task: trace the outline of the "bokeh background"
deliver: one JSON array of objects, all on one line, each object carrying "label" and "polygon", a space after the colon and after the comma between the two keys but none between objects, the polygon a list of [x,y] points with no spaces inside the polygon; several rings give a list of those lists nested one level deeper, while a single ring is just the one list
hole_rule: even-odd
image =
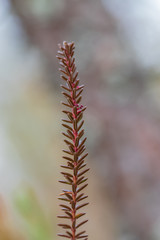
[{"label": "bokeh background", "polygon": [[160,0],[27,0],[0,0],[0,240],[56,240],[57,226],[56,215],[60,213],[57,198],[62,186],[58,183],[63,144],[61,122],[62,112],[60,86],[61,81],[58,70],[58,62],[55,56],[58,48],[57,44],[63,41],[75,41],[76,47],[76,62],[79,72],[81,83],[85,84],[85,90],[83,94],[83,103],[88,107],[85,113],[85,128],[88,139],[87,148],[89,153],[88,164],[90,168],[88,190],[90,205],[87,209],[89,221],[87,228],[91,240],[160,240]]}]

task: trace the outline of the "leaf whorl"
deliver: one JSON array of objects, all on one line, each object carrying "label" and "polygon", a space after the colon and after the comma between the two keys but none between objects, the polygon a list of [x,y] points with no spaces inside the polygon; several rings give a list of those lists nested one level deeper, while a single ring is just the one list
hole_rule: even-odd
[{"label": "leaf whorl", "polygon": [[75,62],[74,53],[75,46],[73,42],[71,43],[63,42],[63,46],[59,44],[58,58],[62,68],[59,69],[62,74],[61,77],[64,81],[64,85],[61,85],[63,91],[62,93],[66,100],[66,102],[61,103],[67,108],[62,111],[67,117],[67,119],[62,119],[63,123],[62,124],[66,131],[62,133],[65,137],[64,141],[68,148],[62,151],[67,155],[62,157],[66,160],[66,165],[60,165],[65,170],[61,173],[65,179],[59,181],[60,183],[70,185],[72,190],[64,190],[60,195],[59,199],[65,203],[60,205],[64,215],[59,216],[57,218],[70,219],[70,224],[57,224],[61,227],[66,230],[65,234],[58,234],[58,236],[69,239],[74,240],[79,239],[88,240],[88,235],[83,231],[77,233],[77,228],[79,231],[79,227],[85,224],[88,220],[83,220],[77,223],[81,217],[86,214],[78,211],[89,204],[88,202],[82,203],[80,202],[88,197],[81,192],[89,185],[86,182],[88,178],[84,178],[89,169],[85,169],[86,165],[83,160],[87,157],[88,153],[84,154],[85,148],[85,144],[86,138],[83,138],[84,134],[84,130],[82,127],[84,122],[83,117],[83,113],[86,108],[81,103],[82,96],[81,95],[83,91],[84,85],[79,85],[78,73],[76,70]]}]

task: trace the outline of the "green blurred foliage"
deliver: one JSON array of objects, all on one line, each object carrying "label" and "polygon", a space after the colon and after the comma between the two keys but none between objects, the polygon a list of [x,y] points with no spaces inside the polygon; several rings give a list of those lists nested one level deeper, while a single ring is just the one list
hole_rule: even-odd
[{"label": "green blurred foliage", "polygon": [[17,192],[15,198],[15,204],[16,208],[20,214],[24,221],[24,225],[26,232],[26,236],[27,234],[29,240],[53,240],[53,235],[51,227],[51,224],[45,215],[44,211],[39,202],[35,192],[31,189],[27,188],[29,189],[22,189]]}]

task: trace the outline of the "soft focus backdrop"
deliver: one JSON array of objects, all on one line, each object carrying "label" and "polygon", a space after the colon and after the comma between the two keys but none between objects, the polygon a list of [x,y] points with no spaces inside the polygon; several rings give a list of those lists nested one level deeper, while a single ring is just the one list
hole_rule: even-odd
[{"label": "soft focus backdrop", "polygon": [[27,0],[0,0],[0,240],[57,240],[56,233],[58,232],[56,215],[60,213],[57,197],[61,190],[61,185],[57,183],[60,176],[61,150],[64,146],[61,134],[61,100],[60,79],[58,69],[58,62],[56,58],[57,44],[63,41],[74,41],[76,46],[76,62],[80,75],[81,83],[86,85],[83,95],[83,103],[88,107],[85,113],[85,128],[88,139],[87,148],[89,153],[88,164],[90,168],[88,190],[90,205],[87,210],[89,221],[87,228],[91,240],[160,240],[160,0]]}]

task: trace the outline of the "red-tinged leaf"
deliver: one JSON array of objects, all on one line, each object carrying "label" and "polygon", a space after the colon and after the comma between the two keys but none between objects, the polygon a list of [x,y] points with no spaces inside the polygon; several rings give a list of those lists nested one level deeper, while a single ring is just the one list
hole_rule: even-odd
[{"label": "red-tinged leaf", "polygon": [[77,173],[78,171],[76,166],[73,170],[74,174],[74,176],[77,176]]},{"label": "red-tinged leaf", "polygon": [[89,221],[87,220],[86,220],[82,222],[77,225],[76,228],[77,229],[81,226],[87,222]]},{"label": "red-tinged leaf", "polygon": [[89,197],[87,196],[83,196],[85,197],[81,197],[77,202],[79,202]]},{"label": "red-tinged leaf", "polygon": [[83,115],[82,111],[78,116],[76,120],[77,123],[82,119]]},{"label": "red-tinged leaf", "polygon": [[64,152],[70,155],[73,155],[73,153],[66,150],[61,150]]},{"label": "red-tinged leaf", "polygon": [[75,61],[75,59],[74,57],[71,63],[71,67],[72,67]]},{"label": "red-tinged leaf", "polygon": [[65,71],[63,69],[59,68],[59,71],[68,76],[70,75]]},{"label": "red-tinged leaf", "polygon": [[71,196],[67,193],[64,194],[68,197],[68,198],[71,202],[72,200],[72,196]]},{"label": "red-tinged leaf", "polygon": [[78,202],[78,200],[85,194],[83,193],[81,194],[80,195],[76,197],[76,202]]},{"label": "red-tinged leaf", "polygon": [[79,170],[80,170],[86,166],[86,164],[83,164],[80,168],[79,166]]},{"label": "red-tinged leaf", "polygon": [[71,84],[72,80],[72,76],[70,76],[71,81],[67,80],[68,86],[72,89],[73,89],[72,82]]},{"label": "red-tinged leaf", "polygon": [[71,183],[61,180],[58,181],[61,183],[71,185]]},{"label": "red-tinged leaf", "polygon": [[68,117],[71,121],[72,123],[74,120],[72,114],[68,113],[67,115]]},{"label": "red-tinged leaf", "polygon": [[78,72],[76,72],[74,79],[73,77],[73,81],[74,83],[78,75]]},{"label": "red-tinged leaf", "polygon": [[72,67],[72,72],[75,73],[76,69],[75,63]]},{"label": "red-tinged leaf", "polygon": [[72,137],[71,137],[65,133],[63,131],[62,133],[63,135],[68,138],[72,140]]},{"label": "red-tinged leaf", "polygon": [[77,87],[79,83],[79,79],[77,79],[74,86],[76,89],[76,91],[79,90]]},{"label": "red-tinged leaf", "polygon": [[71,108],[73,107],[63,102],[61,102],[61,104],[67,107]]},{"label": "red-tinged leaf", "polygon": [[78,155],[81,155],[86,149],[83,145],[80,150],[79,148]]},{"label": "red-tinged leaf", "polygon": [[68,165],[73,168],[74,168],[74,165],[70,162],[68,162]]},{"label": "red-tinged leaf", "polygon": [[64,63],[61,61],[59,64],[63,67],[65,67]]},{"label": "red-tinged leaf", "polygon": [[77,188],[75,184],[72,184],[72,189],[73,193],[75,193]]},{"label": "red-tinged leaf", "polygon": [[73,180],[69,177],[65,175],[64,176],[72,185]]},{"label": "red-tinged leaf", "polygon": [[65,232],[69,235],[67,236],[73,237],[71,233],[68,231]]},{"label": "red-tinged leaf", "polygon": [[83,204],[82,204],[76,207],[76,210],[80,210],[79,209],[84,207],[88,205],[90,203],[85,203]]},{"label": "red-tinged leaf", "polygon": [[88,155],[88,153],[87,153],[78,160],[80,161],[87,157]]},{"label": "red-tinged leaf", "polygon": [[63,208],[60,209],[65,212],[70,210]]},{"label": "red-tinged leaf", "polygon": [[77,100],[76,102],[79,104],[82,98],[82,96],[80,96]]},{"label": "red-tinged leaf", "polygon": [[84,148],[85,148],[84,145],[80,147],[78,147],[78,151],[77,152],[79,156],[81,152]]},{"label": "red-tinged leaf", "polygon": [[86,107],[85,107],[80,110],[83,112],[88,108]]},{"label": "red-tinged leaf", "polygon": [[73,162],[73,159],[70,158],[66,156],[63,156],[61,157],[69,161]]},{"label": "red-tinged leaf", "polygon": [[82,88],[76,96],[77,99],[81,94],[83,91],[83,90]]},{"label": "red-tinged leaf", "polygon": [[[76,97],[76,89],[74,88],[72,92],[72,98],[75,99]],[[75,114],[76,114],[76,113],[75,112]]]},{"label": "red-tinged leaf", "polygon": [[89,168],[79,173],[78,176],[79,178],[81,176],[90,170]]},{"label": "red-tinged leaf", "polygon": [[69,92],[70,92],[70,89],[62,85],[60,85],[63,89]]},{"label": "red-tinged leaf", "polygon": [[81,142],[79,146],[80,149],[86,141],[88,139],[85,137]]},{"label": "red-tinged leaf", "polygon": [[77,123],[75,119],[73,122],[74,129],[77,131]]},{"label": "red-tinged leaf", "polygon": [[77,90],[79,90],[85,87],[83,86],[85,85],[80,85],[82,86],[78,86]]},{"label": "red-tinged leaf", "polygon": [[59,197],[58,199],[64,201],[70,202],[70,200],[68,199]]},{"label": "red-tinged leaf", "polygon": [[77,137],[75,141],[75,146],[78,147],[79,143],[79,138]]},{"label": "red-tinged leaf", "polygon": [[71,213],[66,211],[65,213],[70,217],[68,218],[72,218],[72,214]]},{"label": "red-tinged leaf", "polygon": [[74,137],[73,133],[69,130],[67,130],[67,132],[72,138],[73,140],[74,138]]},{"label": "red-tinged leaf", "polygon": [[80,213],[76,215],[75,218],[77,219],[85,215],[87,213]]},{"label": "red-tinged leaf", "polygon": [[61,167],[67,169],[72,170],[73,168],[68,166],[60,165]]},{"label": "red-tinged leaf", "polygon": [[78,128],[77,127],[77,131],[79,131],[83,125],[84,123],[84,119],[80,124]]},{"label": "red-tinged leaf", "polygon": [[57,51],[57,53],[63,56],[64,56],[64,53],[60,51]]},{"label": "red-tinged leaf", "polygon": [[60,215],[56,217],[59,217],[57,218],[70,219],[70,218],[69,216],[61,215]]},{"label": "red-tinged leaf", "polygon": [[69,210],[70,210],[72,209],[68,206],[63,204],[58,205]]},{"label": "red-tinged leaf", "polygon": [[78,160],[78,165],[77,166],[79,171],[81,167],[84,163],[84,160],[80,160],[79,162]]},{"label": "red-tinged leaf", "polygon": [[63,193],[67,193],[72,194],[72,192],[70,190],[62,189]]},{"label": "red-tinged leaf", "polygon": [[71,123],[73,122],[65,119],[61,119],[62,121],[67,123]]},{"label": "red-tinged leaf", "polygon": [[66,128],[71,130],[72,132],[72,128],[66,124],[62,124],[62,126]]},{"label": "red-tinged leaf", "polygon": [[70,71],[66,65],[65,70],[68,76],[70,76]]},{"label": "red-tinged leaf", "polygon": [[77,184],[79,185],[83,183],[89,179],[87,178],[84,179]]},{"label": "red-tinged leaf", "polygon": [[61,75],[61,78],[65,81],[69,80],[65,77],[66,76]]},{"label": "red-tinged leaf", "polygon": [[62,57],[60,57],[57,55],[56,54],[56,58],[60,60],[62,60]]},{"label": "red-tinged leaf", "polygon": [[72,58],[74,54],[74,50],[71,54],[71,56]]},{"label": "red-tinged leaf", "polygon": [[78,136],[79,136],[80,139],[84,134],[84,129],[82,129]]},{"label": "red-tinged leaf", "polygon": [[56,234],[60,237],[62,237],[71,238],[67,235],[63,234]]},{"label": "red-tinged leaf", "polygon": [[67,100],[71,107],[75,106],[74,105],[74,104],[70,98],[67,98]]},{"label": "red-tinged leaf", "polygon": [[64,172],[61,172],[61,174],[71,177],[73,177],[72,174]]},{"label": "red-tinged leaf", "polygon": [[68,146],[70,151],[74,154],[75,152],[74,147],[71,145]]},{"label": "red-tinged leaf", "polygon": [[57,225],[65,229],[71,229],[71,226],[70,226],[66,224],[59,224]]},{"label": "red-tinged leaf", "polygon": [[71,98],[71,96],[65,92],[62,92],[63,95],[68,98]]},{"label": "red-tinged leaf", "polygon": [[77,237],[77,239],[80,239],[88,237],[88,235],[85,235]]},{"label": "red-tinged leaf", "polygon": [[63,113],[68,114],[72,114],[70,111],[66,110],[62,110]]},{"label": "red-tinged leaf", "polygon": [[77,184],[78,186],[80,181],[81,182],[84,178],[84,176],[83,176],[77,180]]},{"label": "red-tinged leaf", "polygon": [[70,45],[70,49],[72,50],[76,47],[74,47],[75,45],[73,41]]},{"label": "red-tinged leaf", "polygon": [[75,236],[76,238],[80,236],[86,232],[87,231],[82,231]]},{"label": "red-tinged leaf", "polygon": [[77,194],[78,193],[88,186],[88,184],[83,185],[82,187],[77,190]]}]

